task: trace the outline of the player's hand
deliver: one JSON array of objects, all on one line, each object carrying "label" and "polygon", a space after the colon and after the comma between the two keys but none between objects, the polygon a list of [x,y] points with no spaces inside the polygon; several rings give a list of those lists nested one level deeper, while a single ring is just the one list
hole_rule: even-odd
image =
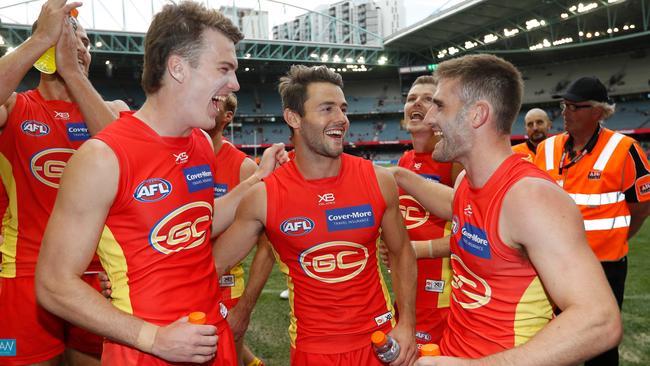
[{"label": "player's hand", "polygon": [[98,274],[98,278],[100,285],[101,293],[105,298],[110,299],[111,299],[112,291],[112,285],[106,273],[104,272],[99,272]]},{"label": "player's hand", "polygon": [[378,249],[382,263],[387,267],[388,271],[390,271],[390,259],[388,254],[388,250],[383,240],[381,240],[378,245]]},{"label": "player's hand", "polygon": [[435,357],[420,357],[413,366],[465,366],[469,365],[469,360],[461,359],[452,357],[439,356]]},{"label": "player's hand", "polygon": [[283,164],[289,160],[288,155],[284,147],[285,147],[284,143],[275,143],[265,150],[262,157],[259,165],[257,169],[254,174],[260,180],[273,172],[279,165]]},{"label": "player's hand", "polygon": [[240,302],[227,312],[228,314],[226,319],[231,328],[235,341],[237,341],[244,337],[248,327],[250,320],[250,312],[245,309],[244,308],[240,300]]},{"label": "player's hand", "polygon": [[81,71],[81,66],[78,61],[78,55],[77,46],[78,40],[74,29],[69,20],[66,17],[61,35],[56,45],[56,63],[57,71],[64,79],[71,73]]},{"label": "player's hand", "polygon": [[56,44],[60,37],[64,24],[68,24],[67,19],[71,10],[82,5],[82,2],[73,2],[69,4],[66,4],[66,0],[49,0],[42,6],[41,11],[37,20],[38,26],[33,36],[35,38],[41,39],[47,43],[50,47]]},{"label": "player's hand", "polygon": [[212,325],[201,325],[189,324],[187,315],[166,326],[158,328],[152,350],[152,354],[165,360],[173,362],[181,362],[204,363],[214,358],[217,350],[217,345],[218,337],[216,334],[216,327]]},{"label": "player's hand", "polygon": [[400,346],[400,353],[397,359],[389,364],[391,366],[409,366],[413,365],[417,358],[417,348],[413,329],[404,326],[398,322],[397,326],[389,333],[398,343]]}]

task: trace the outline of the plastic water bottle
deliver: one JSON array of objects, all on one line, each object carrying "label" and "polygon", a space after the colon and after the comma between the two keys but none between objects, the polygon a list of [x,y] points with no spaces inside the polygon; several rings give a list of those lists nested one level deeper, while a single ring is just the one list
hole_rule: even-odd
[{"label": "plastic water bottle", "polygon": [[436,344],[424,344],[420,349],[420,357],[427,357],[440,356],[441,352],[439,346]]},{"label": "plastic water bottle", "polygon": [[[34,67],[41,72],[47,74],[54,74],[56,71],[56,66],[55,47],[57,46],[52,46],[34,63]],[[78,9],[72,9],[70,13],[70,18],[69,20],[74,30],[76,31],[77,27],[76,19],[78,15]]]},{"label": "plastic water bottle", "polygon": [[381,331],[375,331],[371,336],[371,341],[375,352],[380,360],[385,363],[389,363],[394,361],[399,356],[400,352],[400,347],[398,343],[391,336],[387,335]]}]

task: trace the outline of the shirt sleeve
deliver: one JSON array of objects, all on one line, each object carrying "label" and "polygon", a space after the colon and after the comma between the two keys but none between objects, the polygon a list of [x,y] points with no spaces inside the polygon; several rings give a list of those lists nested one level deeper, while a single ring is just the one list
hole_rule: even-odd
[{"label": "shirt sleeve", "polygon": [[626,175],[624,182],[626,201],[632,203],[646,202],[650,200],[650,165],[645,153],[635,141],[630,147],[627,158],[626,159],[624,171]]}]

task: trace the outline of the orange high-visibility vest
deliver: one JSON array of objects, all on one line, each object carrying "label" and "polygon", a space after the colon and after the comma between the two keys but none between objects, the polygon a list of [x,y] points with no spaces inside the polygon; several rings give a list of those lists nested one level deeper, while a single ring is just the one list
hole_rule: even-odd
[{"label": "orange high-visibility vest", "polygon": [[[582,214],[589,244],[600,261],[616,261],[627,255],[628,249],[627,240],[631,218],[624,192],[635,183],[636,176],[635,165],[628,152],[635,141],[629,137],[602,127],[593,149],[574,165],[559,172],[564,147],[569,135],[565,133],[548,138],[539,145],[535,162],[539,168],[546,171],[565,190],[578,206]],[[566,153],[564,166],[569,165],[570,159]]]},{"label": "orange high-visibility vest", "polygon": [[525,142],[512,146],[512,150],[514,153],[527,155],[525,160],[532,162],[535,160],[536,153],[536,149],[532,149],[530,144],[529,141],[525,141]]}]

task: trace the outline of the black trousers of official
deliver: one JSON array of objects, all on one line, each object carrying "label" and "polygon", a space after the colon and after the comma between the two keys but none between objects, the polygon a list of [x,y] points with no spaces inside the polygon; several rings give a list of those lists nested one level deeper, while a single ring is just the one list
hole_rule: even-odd
[{"label": "black trousers of official", "polygon": [[[620,310],[622,310],[625,283],[627,272],[627,257],[625,257],[620,260],[615,262],[601,262],[608,281],[616,299]],[[585,362],[584,366],[618,366],[619,364],[618,346],[611,349]]]}]

